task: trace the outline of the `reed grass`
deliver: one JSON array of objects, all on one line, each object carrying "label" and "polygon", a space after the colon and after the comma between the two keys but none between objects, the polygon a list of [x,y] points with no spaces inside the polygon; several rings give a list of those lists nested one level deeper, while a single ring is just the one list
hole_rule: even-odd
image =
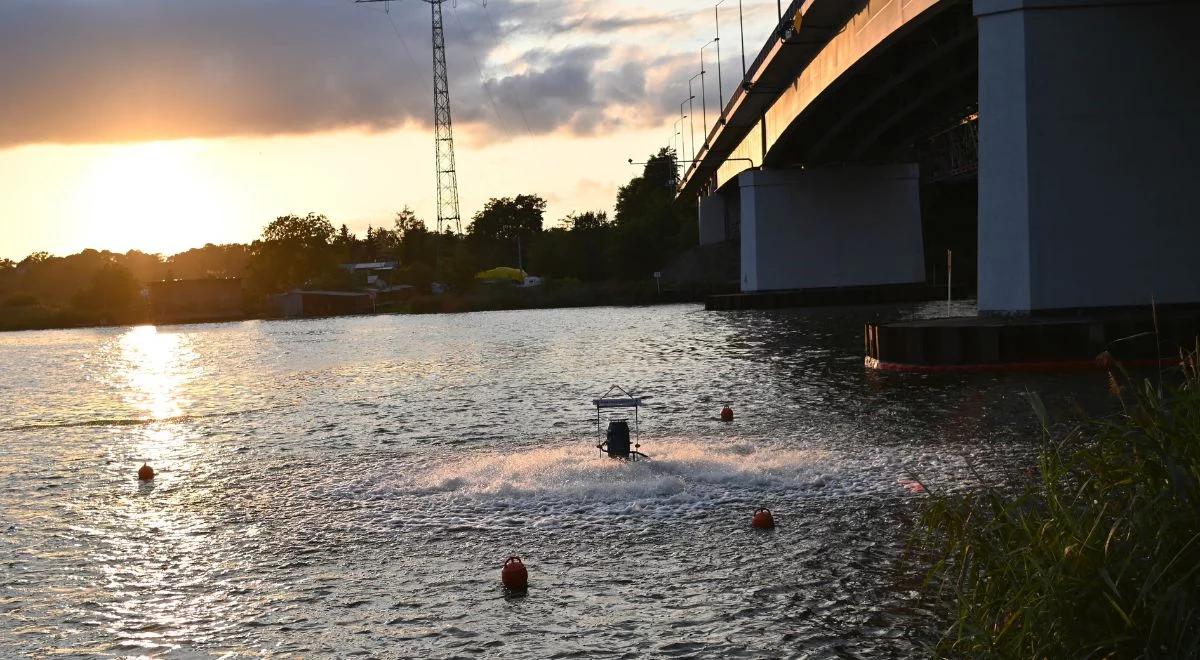
[{"label": "reed grass", "polygon": [[1110,418],[1088,420],[1057,438],[1051,437],[1040,400],[1032,396],[1046,444],[1027,483],[1011,488],[988,488],[966,495],[932,495],[915,541],[932,562],[926,590],[944,606],[949,620],[934,651],[937,656],[1027,658],[1200,658],[1200,374],[1197,370],[1197,353],[1181,356],[1180,376],[1164,389],[1147,379],[1138,383],[1114,364],[1109,388],[1120,401],[1120,413]]}]

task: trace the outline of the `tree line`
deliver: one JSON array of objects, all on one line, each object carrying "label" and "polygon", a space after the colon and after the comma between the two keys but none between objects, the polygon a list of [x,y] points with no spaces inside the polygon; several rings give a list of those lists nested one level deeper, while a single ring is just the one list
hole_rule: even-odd
[{"label": "tree line", "polygon": [[696,244],[695,203],[675,200],[676,155],[666,148],[649,158],[641,173],[619,189],[612,218],[604,211],[573,212],[553,227],[545,227],[546,199],[533,193],[491,199],[472,217],[464,233],[438,232],[407,207],[395,214],[389,227],[369,227],[363,237],[317,213],[281,216],[268,223],[258,238],[249,244],[207,245],[169,256],[132,251],[123,254],[89,249],[64,257],[37,252],[18,262],[0,259],[0,312],[32,307],[52,308],[103,321],[122,322],[138,309],[143,283],[167,279],[243,278],[250,297],[258,297],[295,288],[351,289],[362,284],[338,264],[384,261],[399,263],[389,284],[409,284],[426,290],[436,280],[460,291],[475,286],[475,273],[499,266],[523,267],[526,272],[547,278],[597,282],[644,280],[665,266],[672,258]]}]

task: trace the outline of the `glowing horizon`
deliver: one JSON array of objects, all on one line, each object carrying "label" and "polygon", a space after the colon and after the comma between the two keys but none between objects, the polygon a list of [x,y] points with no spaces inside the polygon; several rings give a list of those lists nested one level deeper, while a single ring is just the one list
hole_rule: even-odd
[{"label": "glowing horizon", "polygon": [[[319,213],[361,235],[369,225],[390,227],[394,213],[409,205],[430,228],[436,223],[433,195],[432,149],[426,133],[401,130],[378,134],[343,132],[284,137],[201,140],[193,139],[81,146],[41,145],[0,152],[0,170],[7,161],[21,161],[27,176],[0,184],[0,196],[12,215],[40,214],[45,222],[35,225],[13,223],[0,248],[0,257],[17,261],[38,250],[61,256],[89,248],[123,253],[132,250],[169,255],[212,243],[247,243],[257,238],[265,225],[279,215]],[[625,161],[661,131],[646,131],[613,139],[584,139],[547,136],[459,152],[462,230],[488,198],[533,192],[548,199],[547,227],[575,211],[602,210],[611,213],[618,187],[639,172]],[[570,154],[580,149],[594,157],[585,173],[560,167],[568,155],[547,160],[531,156],[531,152]],[[29,180],[53,178],[51,187],[28,186]],[[405,153],[417,153],[415,167],[404,168]],[[373,167],[355,167],[362,163],[378,163]],[[519,161],[523,167],[505,167]]]},{"label": "glowing horizon", "polygon": [[[249,5],[232,0],[174,4],[148,0],[54,0],[41,3],[0,4],[0,59],[13,64],[0,72],[8,103],[0,105],[0,258],[19,260],[38,250],[63,256],[85,249],[173,254],[202,245],[253,241],[269,221],[281,215],[319,213],[361,235],[369,225],[390,227],[395,213],[408,205],[431,227],[435,225],[430,83],[427,67],[428,23],[393,8],[392,15],[332,0],[267,0]],[[548,199],[547,226],[576,211],[612,211],[618,187],[639,173],[626,159],[640,161],[668,144],[699,45],[711,38],[713,11],[688,0],[666,0],[650,9],[635,0],[529,2],[525,0],[494,0],[486,10],[467,2],[446,16],[463,230],[488,198],[536,193]],[[747,43],[751,49],[774,23],[775,2],[746,0]],[[741,74],[736,49],[722,63],[728,81]],[[723,8],[723,34],[737,26],[736,6]],[[710,116],[719,94],[710,89]]]}]

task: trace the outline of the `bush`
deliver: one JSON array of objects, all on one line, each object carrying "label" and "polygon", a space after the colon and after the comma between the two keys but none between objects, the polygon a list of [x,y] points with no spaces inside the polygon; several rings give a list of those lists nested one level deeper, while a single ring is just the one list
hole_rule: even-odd
[{"label": "bush", "polygon": [[14,294],[7,297],[0,306],[7,308],[30,307],[38,304],[38,300],[34,295],[28,294]]},{"label": "bush", "polygon": [[1110,372],[1111,390],[1121,399],[1122,413],[1114,419],[1087,421],[1041,453],[1040,472],[1015,494],[992,488],[967,496],[933,496],[926,511],[917,547],[934,552],[929,584],[953,617],[937,648],[939,654],[976,657],[1200,657],[1200,380],[1194,355],[1185,360],[1181,384],[1162,393],[1149,382],[1123,390]]}]

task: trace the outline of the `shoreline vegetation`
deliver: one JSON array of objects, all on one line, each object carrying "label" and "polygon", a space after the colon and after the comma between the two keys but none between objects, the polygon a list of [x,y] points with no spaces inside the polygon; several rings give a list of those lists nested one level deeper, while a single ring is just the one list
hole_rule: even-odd
[{"label": "shoreline vegetation", "polygon": [[[550,228],[545,226],[546,199],[532,193],[491,199],[472,218],[464,233],[432,230],[407,207],[395,214],[391,227],[369,227],[362,237],[316,213],[280,216],[265,226],[259,239],[247,244],[209,245],[168,256],[132,250],[124,254],[90,249],[63,258],[38,251],[19,262],[0,258],[0,331],[159,323],[164,324],[281,317],[339,315],[335,312],[283,313],[272,297],[291,291],[332,292],[371,297],[359,313],[431,313],[693,301],[729,286],[730,275],[712,265],[731,261],[716,259],[698,244],[695,201],[674,199],[678,168],[675,152],[665,148],[649,158],[641,174],[619,188],[611,220],[603,210],[571,213]],[[531,283],[486,281],[479,276],[501,267],[533,276]],[[179,282],[196,283],[194,287],[175,286]]]},{"label": "shoreline vegetation", "polygon": [[929,484],[932,496],[923,510],[923,524],[914,538],[915,557],[930,562],[926,592],[946,616],[946,625],[934,653],[938,657],[1154,658],[1200,657],[1200,372],[1197,368],[1200,343],[1193,354],[1181,356],[1181,368],[1137,382],[1114,363],[1108,373],[1109,391],[1119,402],[1119,412],[1111,418],[1086,420],[1057,439],[1052,437],[1040,399],[1030,399],[1042,423],[1043,444],[1037,466],[1027,468],[1025,484],[983,488],[968,494],[940,494]]},{"label": "shoreline vegetation", "polygon": [[[672,290],[658,291],[654,283],[636,282],[581,283],[575,280],[551,280],[536,289],[522,289],[502,285],[458,293],[420,295],[401,302],[378,304],[373,311],[352,316],[409,315],[616,306],[629,307],[696,302],[703,300],[704,292]],[[258,320],[288,320],[264,309],[233,316],[198,317],[186,320],[156,321],[147,305],[139,306],[116,316],[72,308],[49,308],[38,304],[0,308],[0,332],[150,325],[181,325]]]}]

